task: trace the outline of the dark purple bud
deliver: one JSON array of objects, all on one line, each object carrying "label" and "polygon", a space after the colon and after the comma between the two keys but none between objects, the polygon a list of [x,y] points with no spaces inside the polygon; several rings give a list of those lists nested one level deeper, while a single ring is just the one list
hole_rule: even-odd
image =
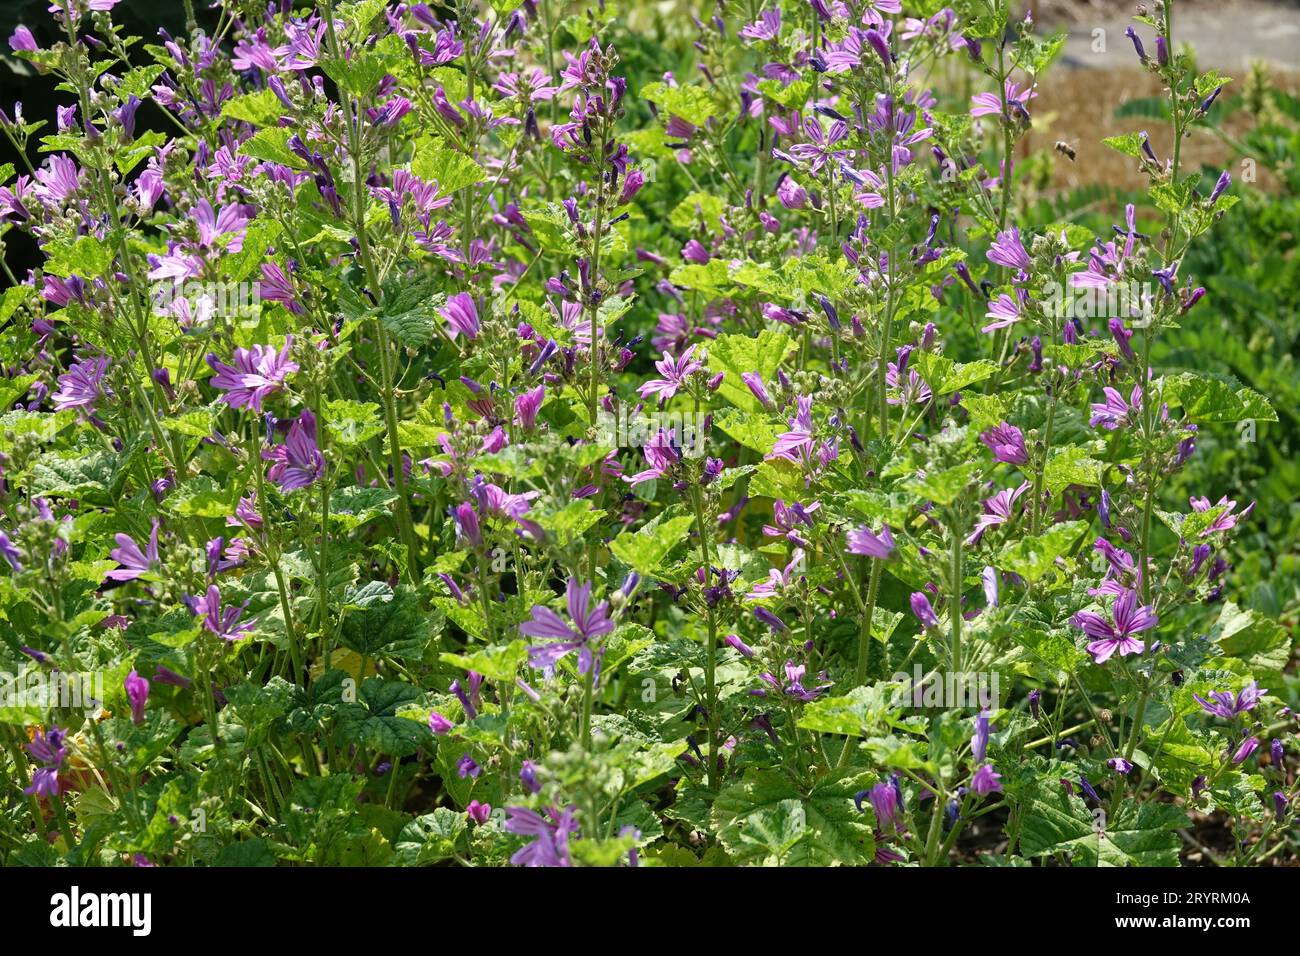
[{"label": "dark purple bud", "polygon": [[1228,187],[1231,183],[1231,177],[1228,171],[1225,170],[1218,179],[1208,201],[1212,206]]},{"label": "dark purple bud", "polygon": [[1158,160],[1150,145],[1149,134],[1145,131],[1141,131],[1140,134],[1141,147],[1144,153],[1151,162],[1158,164]]},{"label": "dark purple bud", "polygon": [[1203,115],[1207,113],[1223,89],[1222,84],[1213,90],[1209,95],[1201,104],[1198,111]]},{"label": "dark purple bud", "polygon": [[837,310],[827,297],[823,295],[819,295],[819,302],[823,311],[827,318],[828,322],[833,330],[839,331],[842,327]]},{"label": "dark purple bud", "polygon": [[883,36],[876,29],[869,29],[865,32],[867,41],[880,57],[884,66],[889,69],[893,61],[887,44]]},{"label": "dark purple bud", "polygon": [[1140,38],[1132,26],[1126,27],[1125,35],[1130,38],[1133,43],[1136,52],[1143,64],[1147,63],[1147,56]]}]

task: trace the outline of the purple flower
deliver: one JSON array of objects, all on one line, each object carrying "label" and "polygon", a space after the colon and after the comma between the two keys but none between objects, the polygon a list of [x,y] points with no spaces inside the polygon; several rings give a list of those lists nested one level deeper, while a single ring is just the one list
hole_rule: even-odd
[{"label": "purple flower", "polygon": [[243,606],[222,608],[220,594],[216,585],[209,585],[204,597],[193,601],[192,607],[196,616],[202,617],[204,625],[215,636],[233,642],[245,637],[254,627],[251,623],[239,620],[247,606],[247,601]]},{"label": "purple flower", "polygon": [[995,320],[980,328],[982,333],[989,333],[1013,325],[1021,319],[1022,313],[1020,302],[1008,294],[1002,293],[990,302],[986,317]]},{"label": "purple flower", "polygon": [[1019,227],[1014,227],[1009,230],[998,233],[996,238],[987,254],[987,258],[992,262],[1001,266],[1023,270],[1027,270],[1031,263],[1029,255],[1021,241]]},{"label": "purple flower", "polygon": [[260,413],[265,398],[281,389],[288,374],[299,370],[299,366],[289,358],[293,336],[287,336],[284,345],[278,352],[270,345],[254,345],[251,349],[235,348],[233,356],[233,366],[220,362],[214,354],[208,354],[206,360],[215,373],[209,380],[212,386],[224,392],[220,399],[235,408],[249,407]]},{"label": "purple flower", "polygon": [[755,652],[739,638],[737,634],[729,634],[724,638],[724,642],[747,658],[752,658]]},{"label": "purple flower", "polygon": [[1234,514],[1237,502],[1223,496],[1213,506],[1206,497],[1193,497],[1189,499],[1192,509],[1197,512],[1207,512],[1213,507],[1222,507],[1223,509],[1200,534],[1202,538],[1214,533],[1231,530],[1242,519],[1246,517],[1253,511],[1254,503],[1250,504],[1238,514]]},{"label": "purple flower", "polygon": [[883,522],[879,533],[873,532],[869,526],[849,530],[846,535],[846,553],[863,555],[879,559],[888,559],[896,547],[889,525]]},{"label": "purple flower", "polygon": [[459,679],[452,682],[450,689],[460,702],[467,718],[473,721],[478,715],[478,708],[481,702],[480,689],[484,679],[483,675],[470,669],[467,676],[468,688],[467,692]]},{"label": "purple flower", "polygon": [[473,800],[468,804],[466,812],[469,819],[473,822],[479,825],[485,825],[489,820],[491,815],[492,809],[491,805],[477,800]]},{"label": "purple flower", "polygon": [[31,783],[23,792],[28,795],[44,796],[58,796],[62,791],[58,776],[67,755],[66,749],[63,745],[66,737],[66,731],[56,726],[51,726],[46,732],[37,731],[32,742],[27,745],[29,752],[43,765],[34,771]]},{"label": "purple flower", "polygon": [[1122,320],[1116,317],[1108,319],[1108,328],[1122,356],[1131,363],[1137,361],[1137,356],[1131,345],[1131,339],[1133,335],[1133,331],[1126,328]]},{"label": "purple flower", "polygon": [[261,264],[261,280],[258,286],[258,292],[262,300],[282,303],[291,314],[303,314],[305,310],[288,275],[274,261]]},{"label": "purple flower", "polygon": [[1113,770],[1122,775],[1128,775],[1133,769],[1133,764],[1127,759],[1120,757],[1114,757],[1107,760],[1107,763]]},{"label": "purple flower", "polygon": [[86,358],[70,366],[68,371],[57,378],[58,390],[51,395],[56,411],[74,408],[87,415],[93,414],[95,403],[101,398],[112,394],[102,383],[110,361],[106,355],[95,358]]},{"label": "purple flower", "polygon": [[516,398],[514,403],[515,421],[525,430],[530,430],[534,427],[538,413],[545,397],[545,387],[541,385],[520,395]]},{"label": "purple flower", "polygon": [[1207,700],[1195,694],[1192,695],[1207,714],[1230,720],[1253,709],[1267,690],[1259,688],[1257,682],[1253,681],[1234,696],[1231,691],[1218,691],[1210,693],[1211,700]]},{"label": "purple flower", "polygon": [[793,179],[787,176],[783,178],[776,191],[777,198],[785,208],[794,210],[803,208],[807,201],[807,193],[805,189],[797,184]]},{"label": "purple flower", "polygon": [[1093,427],[1101,427],[1107,430],[1114,430],[1127,423],[1131,414],[1135,414],[1141,407],[1141,386],[1136,384],[1127,403],[1124,398],[1116,389],[1108,386],[1102,389],[1107,400],[1103,403],[1092,403],[1089,424]]},{"label": "purple flower", "polygon": [[1080,785],[1086,796],[1096,803],[1100,803],[1101,799],[1095,789],[1091,784],[1086,775],[1080,775]]},{"label": "purple flower", "polygon": [[991,729],[990,721],[987,712],[981,712],[975,719],[975,733],[972,739],[972,755],[975,763],[981,763],[985,760]]},{"label": "purple flower", "polygon": [[1271,741],[1270,750],[1271,762],[1280,772],[1286,772],[1283,764],[1285,753],[1283,744],[1279,739],[1275,738]]},{"label": "purple flower", "polygon": [[449,335],[453,339],[460,333],[471,339],[475,339],[480,329],[480,324],[477,309],[473,298],[467,293],[459,293],[450,297],[439,313],[447,322],[450,330]]},{"label": "purple flower", "polygon": [[999,576],[995,567],[989,565],[984,567],[981,573],[981,580],[988,607],[997,607],[999,602]]},{"label": "purple flower", "polygon": [[34,52],[39,48],[31,31],[25,26],[19,25],[9,39],[9,45],[14,52]]},{"label": "purple flower", "polygon": [[150,684],[148,680],[141,677],[134,668],[124,680],[124,686],[131,708],[133,721],[137,726],[144,722],[144,713],[150,690]]},{"label": "purple flower", "polygon": [[869,797],[878,825],[883,828],[891,826],[900,831],[902,824],[898,817],[899,805],[897,791],[890,783],[881,782],[874,785],[869,792]]},{"label": "purple flower", "polygon": [[681,454],[675,446],[673,430],[665,431],[661,429],[652,441],[643,446],[642,451],[650,467],[630,477],[623,475],[623,480],[634,486],[666,476],[681,460]]},{"label": "purple flower", "polygon": [[865,34],[865,38],[874,51],[877,53],[886,69],[889,68],[893,60],[886,41],[880,32],[873,28],[867,30]]},{"label": "purple flower", "polygon": [[543,605],[533,605],[532,618],[519,626],[520,633],[526,636],[550,639],[553,643],[528,648],[530,666],[551,672],[559,660],[575,649],[579,651],[578,674],[586,675],[593,665],[594,657],[590,641],[612,631],[614,626],[607,601],[591,607],[591,583],[579,583],[578,578],[570,578],[567,587],[567,608],[571,623]]},{"label": "purple flower", "polygon": [[619,198],[619,204],[625,204],[630,202],[645,184],[645,175],[640,169],[631,169],[625,178]]},{"label": "purple flower", "polygon": [[1228,187],[1231,183],[1231,177],[1228,171],[1225,170],[1218,179],[1214,188],[1208,199],[1208,204],[1212,206]]},{"label": "purple flower", "polygon": [[464,753],[458,760],[456,765],[458,776],[462,779],[468,778],[475,779],[481,774],[481,768],[468,753]]},{"label": "purple flower", "polygon": [[1260,742],[1258,738],[1252,736],[1243,741],[1232,756],[1231,761],[1233,765],[1238,765],[1242,763],[1246,760],[1258,749]]},{"label": "purple flower", "polygon": [[455,525],[458,539],[466,541],[473,547],[478,547],[482,542],[481,530],[478,515],[471,502],[466,501],[452,508],[450,513]]},{"label": "purple flower", "polygon": [[1023,434],[1018,428],[1004,421],[991,429],[980,434],[979,438],[992,452],[997,461],[1018,465],[1026,465],[1029,461]]},{"label": "purple flower", "polygon": [[1144,65],[1147,61],[1147,56],[1140,38],[1132,26],[1128,26],[1125,31],[1125,35],[1132,40],[1135,50],[1140,59]]},{"label": "purple flower", "polygon": [[451,731],[455,725],[438,711],[432,711],[427,722],[432,733],[439,736],[444,735]]},{"label": "purple flower", "polygon": [[20,572],[24,569],[21,561],[21,553],[12,540],[5,532],[0,532],[0,557],[3,557],[10,566],[13,571]]},{"label": "purple flower", "polygon": [[912,592],[910,599],[910,604],[912,611],[924,628],[939,626],[940,622],[927,595],[922,591]]},{"label": "purple flower", "polygon": [[324,460],[316,441],[316,419],[310,410],[303,410],[290,428],[284,443],[262,451],[262,458],[275,462],[268,471],[267,477],[286,492],[307,487],[320,478],[324,470]]},{"label": "purple flower", "polygon": [[527,808],[516,806],[507,808],[507,817],[504,828],[507,832],[534,837],[534,841],[513,854],[509,860],[514,865],[528,867],[567,867],[571,865],[568,845],[570,836],[578,830],[575,806],[571,805],[560,814],[553,808],[545,808],[546,817]]},{"label": "purple flower", "polygon": [[[806,671],[806,666],[787,660],[784,666],[785,677],[784,682],[769,672],[763,672],[758,678],[780,693],[805,703],[815,700],[830,684],[824,684],[809,688],[805,687],[803,681]],[[756,696],[766,696],[766,691],[759,690],[751,692]],[[822,673],[819,678],[824,679],[826,675]]]},{"label": "purple flower", "polygon": [[1137,591],[1125,589],[1116,600],[1112,610],[1113,621],[1093,612],[1079,610],[1071,621],[1088,635],[1098,639],[1086,645],[1088,652],[1093,654],[1095,663],[1102,664],[1116,653],[1122,656],[1144,652],[1145,646],[1143,642],[1136,639],[1131,635],[1157,626],[1158,619],[1152,606],[1137,606]]},{"label": "purple flower", "polygon": [[159,521],[155,518],[152,523],[152,529],[147,546],[143,552],[130,536],[119,532],[115,537],[118,547],[110,551],[110,556],[122,566],[106,574],[108,579],[123,582],[138,578],[152,570],[160,562],[158,541],[159,531]]},{"label": "purple flower", "polygon": [[682,355],[675,359],[667,352],[663,352],[663,360],[656,362],[656,368],[664,378],[650,380],[640,386],[638,390],[643,399],[655,394],[659,396],[658,401],[661,406],[676,393],[679,388],[683,387],[688,376],[702,368],[702,364],[694,360],[693,356],[696,346],[692,345],[684,351]]},{"label": "purple flower", "polygon": [[781,11],[778,7],[771,10],[766,10],[761,13],[759,20],[742,28],[739,33],[740,37],[754,40],[767,41],[776,40],[779,36],[782,22]]},{"label": "purple flower", "polygon": [[765,384],[760,374],[756,372],[748,372],[740,374],[742,380],[765,409],[771,410],[775,409],[775,403],[766,389]]},{"label": "purple flower", "polygon": [[536,766],[532,761],[526,760],[522,763],[519,775],[521,781],[530,793],[537,794],[541,789],[541,785],[536,776]]},{"label": "purple flower", "polygon": [[1286,794],[1281,791],[1275,791],[1272,798],[1273,800],[1276,818],[1280,823],[1284,818],[1289,805],[1289,800]]},{"label": "purple flower", "polygon": [[1014,520],[1017,500],[1030,488],[1029,482],[1024,482],[1015,489],[1004,489],[990,498],[983,501],[983,513],[977,518],[974,530],[966,540],[967,544],[977,544],[988,529]]},{"label": "purple flower", "polygon": [[[1026,103],[1037,96],[1032,86],[1020,88],[1009,79],[1005,82],[1004,93],[1008,111],[1018,117],[1028,117]],[[971,96],[970,116],[975,117],[986,115],[1001,115],[1003,111],[1002,102],[995,92],[984,92]]]},{"label": "purple flower", "polygon": [[996,772],[991,764],[984,764],[974,774],[971,781],[971,791],[982,797],[996,791],[1000,792],[1002,788],[1000,783],[1001,775]]}]

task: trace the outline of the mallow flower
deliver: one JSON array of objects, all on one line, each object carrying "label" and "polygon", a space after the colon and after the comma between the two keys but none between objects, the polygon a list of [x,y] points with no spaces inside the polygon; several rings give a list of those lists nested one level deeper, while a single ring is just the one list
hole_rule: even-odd
[{"label": "mallow flower", "polygon": [[568,621],[544,605],[533,605],[531,619],[520,624],[519,631],[525,636],[549,639],[551,643],[529,647],[528,652],[531,666],[548,671],[553,670],[557,662],[571,651],[579,650],[578,672],[584,676],[593,667],[594,657],[591,641],[614,630],[614,625],[609,613],[609,605],[606,601],[592,607],[591,598],[592,583],[579,583],[578,578],[570,578],[567,587],[567,599]]}]

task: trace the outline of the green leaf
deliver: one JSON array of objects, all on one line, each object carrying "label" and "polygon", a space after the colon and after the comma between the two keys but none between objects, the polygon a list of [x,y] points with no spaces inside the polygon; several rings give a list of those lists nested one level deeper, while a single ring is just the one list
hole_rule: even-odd
[{"label": "green leaf", "polygon": [[585,498],[571,501],[562,508],[539,516],[537,520],[547,535],[548,540],[553,540],[563,548],[576,540],[604,517],[604,511],[596,508],[591,499]]},{"label": "green leaf", "polygon": [[[856,810],[853,794],[867,788],[874,779],[870,774],[840,773],[825,779],[806,794],[800,793],[780,771],[750,770],[743,780],[722,789],[714,802],[710,818],[720,841],[739,864],[812,866],[863,865],[874,859],[873,814]],[[802,810],[802,838],[784,847],[786,840],[800,828],[789,818],[796,814],[791,801]],[[778,835],[784,848],[777,857],[763,837],[764,832]]]},{"label": "green leaf", "polygon": [[899,711],[892,703],[894,688],[885,682],[874,685],[854,688],[847,696],[825,698],[808,703],[798,721],[798,727],[812,731],[858,737],[864,737],[879,731],[882,726],[894,720]]},{"label": "green leaf", "polygon": [[721,334],[708,348],[708,363],[711,374],[725,373],[718,392],[732,404],[745,411],[758,412],[762,410],[761,404],[741,378],[742,374],[757,372],[765,383],[772,383],[793,342],[785,332],[763,329],[755,337],[739,334]]},{"label": "green leaf", "polygon": [[906,489],[921,498],[941,507],[949,506],[968,493],[967,489],[978,476],[983,466],[979,460],[972,460],[945,470],[923,473],[909,479],[903,483]]},{"label": "green leaf", "polygon": [[721,259],[714,259],[706,263],[690,263],[674,268],[669,277],[672,284],[680,288],[697,291],[716,298],[731,289],[732,284],[727,263]]},{"label": "green leaf", "polygon": [[441,806],[431,813],[420,816],[412,820],[403,827],[396,840],[396,862],[402,866],[422,866],[452,858],[455,854],[457,841],[467,828],[466,815]]},{"label": "green leaf", "polygon": [[446,195],[482,181],[486,175],[483,169],[471,158],[462,153],[438,145],[438,141],[427,136],[416,143],[410,171],[426,182],[437,182],[441,194]]},{"label": "green leaf", "polygon": [[467,671],[475,671],[483,675],[488,680],[502,684],[507,684],[514,680],[519,669],[527,658],[527,642],[523,640],[516,640],[507,645],[493,645],[470,654],[442,653],[440,657],[442,661]]},{"label": "green leaf", "polygon": [[273,90],[266,89],[243,94],[226,101],[222,107],[221,118],[247,122],[257,126],[266,126],[275,123],[283,112],[283,105]]},{"label": "green leaf", "polygon": [[425,723],[396,715],[396,711],[401,705],[410,703],[422,695],[418,687],[400,682],[369,678],[363,682],[361,689],[362,703],[342,703],[337,710],[336,737],[342,743],[356,745],[377,753],[397,757],[408,756],[433,740],[432,733]]},{"label": "green leaf", "polygon": [[1243,609],[1230,601],[1225,603],[1217,621],[1209,634],[1209,641],[1217,643],[1224,656],[1241,662],[1247,674],[1257,680],[1275,686],[1282,681],[1282,675],[1290,660],[1292,643],[1289,633],[1284,627],[1253,609]]},{"label": "green leaf", "polygon": [[340,629],[340,639],[343,644],[360,654],[374,656],[390,645],[400,642],[424,643],[432,639],[429,614],[421,608],[417,592],[405,585],[401,585],[395,590],[385,582],[370,582],[354,593],[346,602],[346,611]]},{"label": "green leaf", "polygon": [[709,119],[721,115],[722,111],[713,96],[701,86],[693,85],[684,85],[672,87],[662,82],[652,82],[641,89],[641,97],[655,103],[665,112],[698,126],[704,126]]},{"label": "green leaf", "polygon": [[1278,421],[1276,413],[1264,396],[1247,387],[1236,387],[1236,383],[1231,383],[1205,373],[1183,372],[1164,378],[1164,398],[1172,404],[1179,405],[1195,422],[1235,422],[1245,420]]},{"label": "green leaf", "polygon": [[303,169],[307,166],[302,159],[289,150],[287,144],[292,134],[287,128],[269,127],[258,132],[239,147],[238,154],[287,166],[292,169]]},{"label": "green leaf", "polygon": [[438,311],[446,301],[445,293],[437,291],[438,281],[433,276],[422,275],[412,279],[404,279],[385,285],[385,297],[378,316],[386,330],[404,346],[417,347],[427,345],[435,336],[435,322],[439,321]]},{"label": "green leaf", "polygon": [[673,549],[687,538],[694,519],[687,515],[651,523],[633,534],[623,533],[611,541],[610,548],[615,557],[642,574],[652,576],[662,574],[664,560]]},{"label": "green leaf", "polygon": [[669,215],[669,223],[676,228],[686,230],[702,222],[707,228],[717,228],[724,208],[724,203],[722,197],[712,193],[694,192],[682,199]]},{"label": "green leaf", "polygon": [[1103,463],[1088,456],[1085,449],[1072,445],[1055,449],[1049,459],[1044,472],[1044,480],[1047,487],[1053,494],[1058,494],[1071,485],[1099,486]]},{"label": "green leaf", "polygon": [[1070,853],[1073,865],[1118,867],[1133,866],[1177,866],[1181,843],[1174,830],[1187,825],[1186,812],[1172,805],[1153,802],[1139,804],[1134,801],[1123,801],[1113,818],[1107,818],[1100,807],[1091,812],[1080,797],[1066,794],[1059,781],[1043,779],[1029,804],[1021,834],[1021,848],[1027,856],[1042,856],[1060,852]]},{"label": "green leaf", "polygon": [[331,493],[329,508],[331,518],[347,530],[352,530],[372,520],[389,515],[393,503],[399,499],[397,493],[391,489],[374,487],[350,486],[336,489]]},{"label": "green leaf", "polygon": [[56,240],[46,243],[45,250],[48,257],[43,267],[45,272],[65,278],[76,275],[86,278],[95,278],[103,274],[113,262],[113,254],[106,244],[92,236],[81,236],[74,241]]},{"label": "green leaf", "polygon": [[1139,133],[1134,132],[1116,136],[1107,137],[1102,140],[1103,144],[1127,156],[1134,158],[1141,158],[1143,154],[1142,146],[1143,138]]},{"label": "green leaf", "polygon": [[1057,559],[1066,554],[1082,534],[1085,524],[1080,521],[1070,521],[1053,526],[1036,537],[1025,537],[1011,543],[998,554],[995,563],[998,568],[1016,573],[1031,583],[1038,581],[1053,567]]},{"label": "green leaf", "polygon": [[278,861],[266,841],[260,837],[228,844],[222,847],[211,865],[220,868],[225,867],[236,868],[275,867]]},{"label": "green leaf", "polygon": [[346,447],[356,447],[383,433],[384,427],[378,404],[347,399],[337,399],[325,403],[324,414],[326,431],[331,441]]}]

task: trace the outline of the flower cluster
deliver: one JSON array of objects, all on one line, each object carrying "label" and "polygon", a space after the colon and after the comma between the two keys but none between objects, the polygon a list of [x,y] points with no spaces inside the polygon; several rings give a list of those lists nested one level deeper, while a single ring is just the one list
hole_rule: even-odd
[{"label": "flower cluster", "polygon": [[[1233,473],[1202,485],[1184,470],[1230,421],[1274,417],[1266,397],[1177,364],[1165,346],[1207,310],[1187,253],[1236,202],[1227,173],[1200,184],[1178,152],[1159,158],[1145,134],[1116,139],[1150,189],[1067,227],[1044,220],[1022,152],[1060,43],[1002,3],[917,6],[889,0],[704,4],[670,28],[634,5],[622,14],[560,2],[218,4],[212,18],[138,46],[114,18],[115,0],[57,0],[53,25],[18,28],[9,48],[64,96],[48,129],[10,105],[0,123],[25,167],[0,167],[0,232],[23,232],[40,253],[1,301],[0,618],[31,636],[0,650],[0,670],[45,680],[82,671],[114,674],[107,696],[80,711],[56,701],[0,709],[5,765],[30,799],[0,822],[0,861],[121,852],[124,863],[223,865],[255,853],[292,862],[564,866],[666,863],[944,865],[977,819],[1006,821],[1005,852],[1038,861],[1102,852],[1063,835],[1090,831],[1099,805],[1152,862],[1178,862],[1183,804],[1232,820],[1235,862],[1250,863],[1292,845],[1294,720],[1279,690],[1293,643],[1232,569],[1258,515]],[[1140,64],[1164,84],[1176,143],[1207,116],[1224,81],[1174,51],[1168,2],[1158,8],[1154,58],[1132,33]],[[1083,319],[1060,309],[1061,290],[1109,295],[1137,283],[1148,292]],[[173,817],[200,794],[211,818],[201,839]],[[938,84],[959,75],[973,96]]]}]

